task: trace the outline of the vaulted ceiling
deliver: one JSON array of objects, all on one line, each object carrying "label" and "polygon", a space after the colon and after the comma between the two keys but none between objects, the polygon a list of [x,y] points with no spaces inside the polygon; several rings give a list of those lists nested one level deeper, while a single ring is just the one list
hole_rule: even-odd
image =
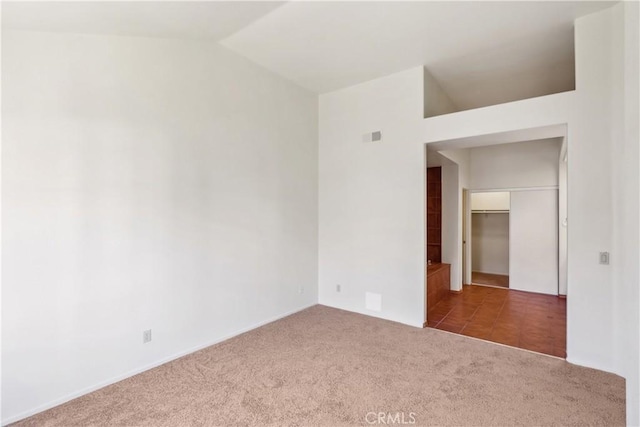
[{"label": "vaulted ceiling", "polygon": [[2,1],[2,26],[9,29],[56,32],[152,37],[219,40],[244,28],[261,17],[286,3],[285,2],[255,1],[73,1]]},{"label": "vaulted ceiling", "polygon": [[29,30],[203,39],[215,41],[280,75],[318,93],[328,92],[420,65],[425,65],[460,110],[574,89],[573,21],[578,17],[611,6],[613,2],[588,1],[574,2],[537,1],[487,2],[480,1],[412,2],[158,2],[3,2],[3,27]]}]

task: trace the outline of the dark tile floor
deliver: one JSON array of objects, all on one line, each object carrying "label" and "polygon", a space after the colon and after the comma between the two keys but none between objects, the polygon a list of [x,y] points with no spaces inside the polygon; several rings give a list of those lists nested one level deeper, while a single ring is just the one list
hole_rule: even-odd
[{"label": "dark tile floor", "polygon": [[462,293],[450,293],[427,313],[427,326],[443,330],[560,357],[566,358],[566,299],[555,296],[504,289],[471,285],[463,287]]}]

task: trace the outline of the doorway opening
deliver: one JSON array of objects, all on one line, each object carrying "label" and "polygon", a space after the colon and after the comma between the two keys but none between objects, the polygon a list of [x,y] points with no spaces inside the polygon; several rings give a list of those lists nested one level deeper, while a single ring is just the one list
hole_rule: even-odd
[{"label": "doorway opening", "polygon": [[438,329],[566,358],[566,196],[567,157],[566,137],[553,138],[488,145],[479,144],[451,149],[440,143],[427,145],[427,269],[426,286],[427,326]]},{"label": "doorway opening", "polygon": [[471,211],[472,247],[471,252],[472,270],[471,283],[477,285],[493,286],[503,288],[509,288],[509,226],[510,192],[496,191],[488,191],[486,192],[475,192],[471,194]]}]

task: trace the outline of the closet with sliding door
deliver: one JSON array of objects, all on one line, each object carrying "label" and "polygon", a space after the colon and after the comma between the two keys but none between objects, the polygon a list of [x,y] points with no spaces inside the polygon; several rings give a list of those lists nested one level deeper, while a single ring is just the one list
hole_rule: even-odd
[{"label": "closet with sliding door", "polygon": [[558,263],[559,240],[558,233],[558,189],[523,189],[523,190],[475,192],[471,194],[471,210],[472,214],[471,229],[471,251],[472,283],[480,285],[493,286],[546,294],[558,295],[559,290],[558,285],[559,270]]}]

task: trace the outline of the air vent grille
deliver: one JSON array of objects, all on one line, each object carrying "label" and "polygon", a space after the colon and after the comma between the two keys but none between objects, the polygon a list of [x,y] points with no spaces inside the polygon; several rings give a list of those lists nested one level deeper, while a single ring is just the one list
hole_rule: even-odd
[{"label": "air vent grille", "polygon": [[363,137],[363,142],[378,142],[382,141],[382,132],[380,131],[375,131],[373,132],[364,134]]}]

